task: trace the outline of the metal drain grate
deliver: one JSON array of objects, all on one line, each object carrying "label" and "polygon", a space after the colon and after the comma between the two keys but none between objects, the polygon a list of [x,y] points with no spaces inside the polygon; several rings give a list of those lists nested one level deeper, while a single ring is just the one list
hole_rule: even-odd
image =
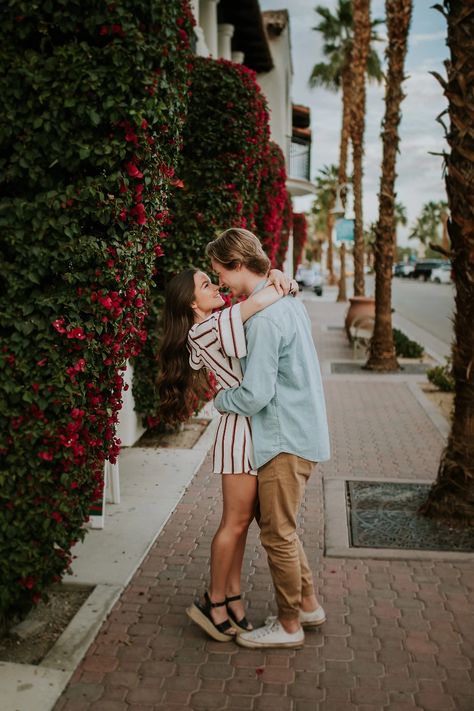
[{"label": "metal drain grate", "polygon": [[474,532],[472,528],[454,529],[417,514],[417,510],[426,498],[431,485],[415,483],[373,482],[347,481],[346,486],[350,541],[351,547],[392,548],[399,549],[467,552],[474,552]]}]

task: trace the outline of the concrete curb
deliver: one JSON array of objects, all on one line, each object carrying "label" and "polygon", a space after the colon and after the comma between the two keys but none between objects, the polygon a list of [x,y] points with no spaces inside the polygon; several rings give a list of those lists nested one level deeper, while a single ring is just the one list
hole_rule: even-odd
[{"label": "concrete curb", "polygon": [[[353,477],[329,478],[323,477],[325,522],[325,548],[324,553],[326,557],[359,558],[394,560],[421,560],[474,561],[474,553],[467,553],[447,551],[417,550],[404,550],[392,548],[366,548],[350,546],[348,514],[346,502],[346,489],[345,485],[347,480],[368,481],[376,481],[376,478],[357,478]],[[425,484],[431,482],[424,480],[402,479],[389,479],[384,477],[383,482],[405,483],[414,484],[420,483]]]}]

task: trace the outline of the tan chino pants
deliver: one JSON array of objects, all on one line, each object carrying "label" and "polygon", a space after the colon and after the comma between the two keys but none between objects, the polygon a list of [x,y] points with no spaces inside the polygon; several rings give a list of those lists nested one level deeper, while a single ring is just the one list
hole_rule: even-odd
[{"label": "tan chino pants", "polygon": [[313,580],[306,556],[296,531],[298,514],[304,494],[306,483],[315,467],[315,463],[292,454],[281,453],[261,467],[258,471],[258,504],[256,518],[261,531],[261,541],[267,553],[269,566],[275,589],[279,615],[281,619],[298,619],[302,596],[314,594]]}]

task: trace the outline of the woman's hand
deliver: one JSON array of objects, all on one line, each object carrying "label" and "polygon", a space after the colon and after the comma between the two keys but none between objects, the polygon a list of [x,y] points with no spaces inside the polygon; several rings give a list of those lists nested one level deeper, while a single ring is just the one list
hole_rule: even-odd
[{"label": "woman's hand", "polygon": [[268,280],[269,284],[273,285],[279,295],[285,295],[290,294],[294,295],[298,293],[299,289],[298,285],[294,279],[290,279],[278,269],[272,269],[269,273]]}]

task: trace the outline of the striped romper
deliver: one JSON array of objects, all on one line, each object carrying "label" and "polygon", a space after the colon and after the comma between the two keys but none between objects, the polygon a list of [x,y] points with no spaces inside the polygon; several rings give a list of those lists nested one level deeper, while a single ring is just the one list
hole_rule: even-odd
[{"label": "striped romper", "polygon": [[[246,355],[246,339],[240,311],[239,303],[214,314],[202,322],[194,325],[190,330],[188,336],[189,362],[194,371],[204,367],[214,374],[220,386],[225,389],[240,384],[243,376],[239,359]],[[213,472],[222,474],[247,473],[257,475],[253,462],[253,453],[250,421],[248,417],[232,413],[222,413],[220,417],[213,449]]]}]

